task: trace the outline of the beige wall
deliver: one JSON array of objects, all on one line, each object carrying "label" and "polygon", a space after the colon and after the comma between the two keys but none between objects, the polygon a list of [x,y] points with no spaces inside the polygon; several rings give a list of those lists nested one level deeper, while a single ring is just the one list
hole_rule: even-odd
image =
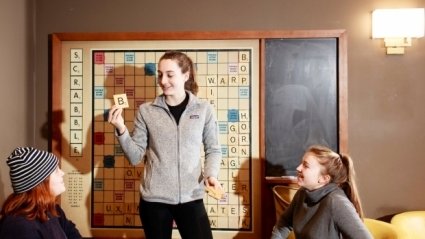
[{"label": "beige wall", "polygon": [[[48,109],[48,34],[56,32],[106,32],[173,31],[193,30],[200,31],[229,30],[278,30],[301,29],[346,29],[348,33],[348,59],[349,151],[355,161],[360,191],[367,216],[374,218],[406,210],[425,210],[425,191],[421,189],[425,180],[425,161],[421,159],[425,153],[425,94],[421,91],[425,90],[425,38],[415,39],[404,56],[387,56],[380,40],[370,40],[370,13],[375,8],[408,7],[425,7],[425,1],[371,0],[346,1],[336,0],[300,0],[296,1],[274,0],[225,0],[205,1],[195,0],[173,1],[160,0],[152,1],[130,0],[123,1],[109,0],[96,1],[76,0],[37,0],[35,4],[36,20],[35,61],[26,61],[31,54],[31,27],[27,18],[31,15],[24,1],[1,0],[0,21],[2,33],[0,48],[3,56],[0,60],[2,86],[1,91],[2,106],[1,132],[6,136],[1,139],[1,155],[4,159],[13,147],[25,143],[47,149],[47,141],[41,136],[40,129],[45,122]],[[2,166],[0,199],[8,192],[7,169]],[[32,83],[32,63],[35,68],[35,83]],[[5,102],[14,103],[6,107]],[[7,34],[3,37],[4,28]]]},{"label": "beige wall", "polygon": [[35,92],[33,89],[34,82],[33,67],[33,21],[33,0],[0,0],[0,90],[0,131],[2,135],[0,142],[0,203],[11,191],[8,168],[5,163],[7,157],[15,147],[34,143],[34,131],[37,127],[34,123],[34,118]]}]

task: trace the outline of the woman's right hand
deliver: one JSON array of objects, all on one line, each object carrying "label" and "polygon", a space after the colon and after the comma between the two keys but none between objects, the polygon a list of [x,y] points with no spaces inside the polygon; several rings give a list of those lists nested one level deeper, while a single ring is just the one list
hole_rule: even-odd
[{"label": "woman's right hand", "polygon": [[113,105],[109,111],[108,122],[112,124],[116,128],[120,135],[124,133],[126,129],[126,127],[124,123],[124,120],[122,116],[123,109],[114,105]]}]

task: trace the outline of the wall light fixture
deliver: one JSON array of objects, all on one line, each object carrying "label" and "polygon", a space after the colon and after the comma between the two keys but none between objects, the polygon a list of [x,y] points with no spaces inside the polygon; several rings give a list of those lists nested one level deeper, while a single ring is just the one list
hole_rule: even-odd
[{"label": "wall light fixture", "polygon": [[411,38],[419,38],[424,36],[424,8],[403,8],[399,9],[377,9],[372,12],[372,38],[384,38],[385,45],[387,54],[404,54],[404,47],[411,46]]}]

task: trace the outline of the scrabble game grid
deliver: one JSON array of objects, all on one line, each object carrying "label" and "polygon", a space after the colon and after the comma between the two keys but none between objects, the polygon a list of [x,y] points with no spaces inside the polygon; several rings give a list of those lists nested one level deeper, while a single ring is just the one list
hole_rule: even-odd
[{"label": "scrabble game grid", "polygon": [[[165,52],[162,50],[93,50],[92,55],[93,104],[92,151],[92,198],[91,223],[93,228],[110,228],[120,227],[129,228],[142,226],[138,215],[139,193],[139,180],[143,170],[143,165],[131,166],[127,161],[115,137],[113,127],[107,121],[108,110],[113,103],[113,95],[126,93],[128,99],[129,107],[124,110],[125,123],[131,132],[133,126],[134,116],[138,106],[144,102],[152,101],[161,91],[156,82],[156,71],[158,59]],[[210,220],[211,228],[219,230],[250,230],[252,225],[251,144],[251,90],[251,54],[251,49],[240,49],[188,50],[183,49],[192,59],[196,67],[196,77],[199,87],[198,97],[208,100],[214,106],[219,127],[219,136],[222,149],[222,157],[219,180],[225,190],[225,198],[220,201],[206,195],[204,201]],[[71,49],[71,56],[75,49]]]}]

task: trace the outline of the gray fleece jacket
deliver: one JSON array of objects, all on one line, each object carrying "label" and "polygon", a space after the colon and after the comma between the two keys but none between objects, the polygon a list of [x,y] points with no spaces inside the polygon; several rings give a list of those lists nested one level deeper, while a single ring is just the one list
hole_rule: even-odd
[{"label": "gray fleece jacket", "polygon": [[[144,156],[144,173],[141,179],[140,191],[142,198],[146,201],[173,204],[183,203],[204,198],[204,179],[212,176],[217,178],[221,159],[221,151],[218,139],[218,126],[213,112],[213,108],[206,100],[201,100],[189,92],[189,101],[180,119],[178,125],[167,106],[163,95],[159,96],[153,101],[140,105],[134,124],[132,135],[127,131],[122,135],[118,137],[119,142],[129,161],[133,165],[140,164]],[[202,145],[205,155],[204,168],[202,171],[201,152]]]},{"label": "gray fleece jacket", "polygon": [[309,239],[338,239],[342,238],[357,239],[372,239],[372,237],[361,219],[358,215],[353,205],[349,200],[342,189],[332,183],[313,191],[308,191],[304,188],[299,189],[295,195],[289,207],[282,215],[280,219],[273,230],[271,239],[286,239],[292,229],[294,231],[296,238]]}]

